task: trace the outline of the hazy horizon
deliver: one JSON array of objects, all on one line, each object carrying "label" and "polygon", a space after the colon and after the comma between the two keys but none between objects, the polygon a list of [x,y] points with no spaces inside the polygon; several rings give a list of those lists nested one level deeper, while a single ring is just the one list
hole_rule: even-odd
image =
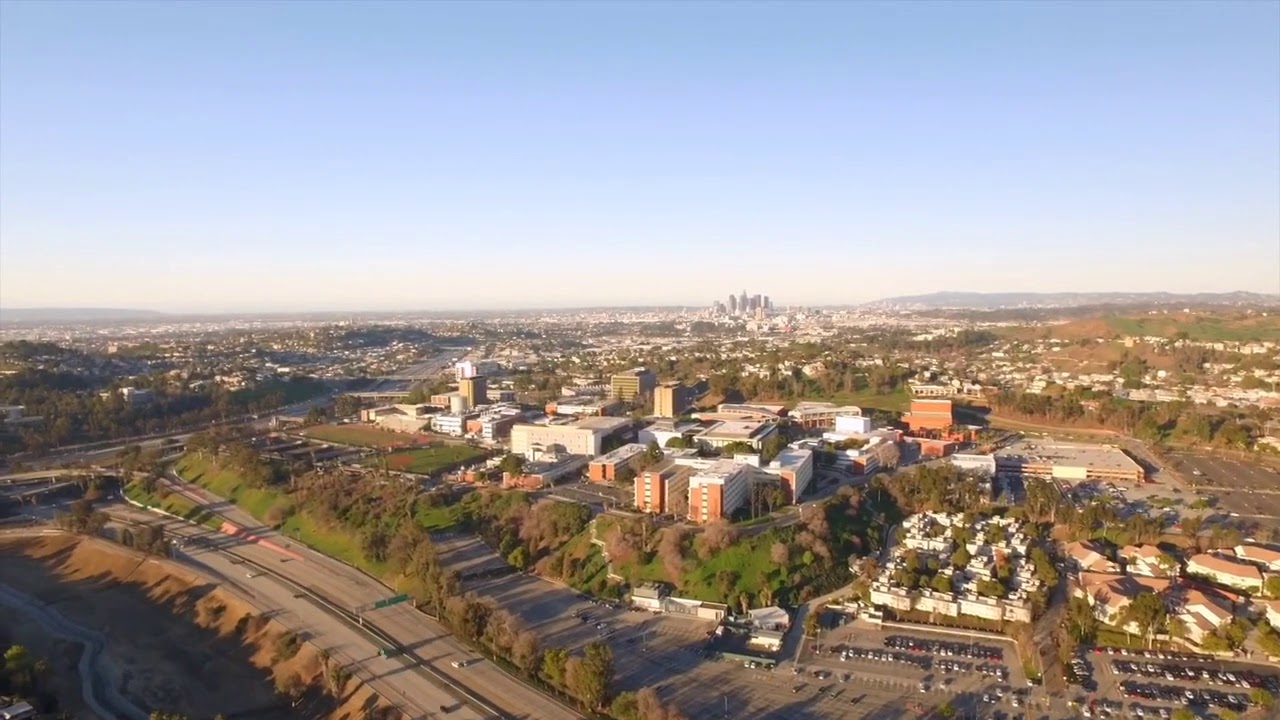
[{"label": "hazy horizon", "polygon": [[158,4],[154,3],[6,3],[0,31],[0,308],[101,307],[183,313],[350,312],[705,305],[747,288],[785,305],[837,305],[940,291],[1025,292],[1280,292],[1280,3],[607,3]]}]

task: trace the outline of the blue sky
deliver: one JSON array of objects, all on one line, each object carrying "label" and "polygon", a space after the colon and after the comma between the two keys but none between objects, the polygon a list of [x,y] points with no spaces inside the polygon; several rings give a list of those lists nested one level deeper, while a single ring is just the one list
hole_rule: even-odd
[{"label": "blue sky", "polygon": [[746,287],[786,303],[839,303],[936,290],[1068,290],[1280,291],[1280,2],[1126,3],[466,3],[5,3],[0,10],[0,306],[105,306],[170,310],[433,309],[709,302]]}]

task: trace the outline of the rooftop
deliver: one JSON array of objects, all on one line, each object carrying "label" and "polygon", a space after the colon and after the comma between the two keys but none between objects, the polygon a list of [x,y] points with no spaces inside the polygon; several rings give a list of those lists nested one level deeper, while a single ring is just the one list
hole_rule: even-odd
[{"label": "rooftop", "polygon": [[612,433],[629,426],[632,422],[630,418],[600,417],[588,417],[579,420],[574,423],[576,427],[599,432]]},{"label": "rooftop", "polygon": [[710,466],[695,473],[692,479],[706,483],[723,483],[735,475],[745,471],[750,466],[742,464],[730,459],[722,459],[715,462]]},{"label": "rooftop", "polygon": [[593,460],[594,463],[607,464],[611,464],[625,461],[648,450],[647,446],[639,443],[629,443],[598,457]]},{"label": "rooftop", "polygon": [[772,428],[772,422],[760,422],[724,420],[716,423],[701,433],[700,437],[736,440],[749,440],[765,433]]},{"label": "rooftop", "polygon": [[1014,462],[1021,464],[1045,464],[1124,471],[1141,471],[1141,467],[1123,451],[1116,446],[1077,443],[1047,443],[1036,440],[1023,440],[994,452],[997,461]]},{"label": "rooftop", "polygon": [[777,469],[788,469],[797,468],[812,460],[814,454],[811,450],[787,448],[778,454],[770,464],[769,467]]}]

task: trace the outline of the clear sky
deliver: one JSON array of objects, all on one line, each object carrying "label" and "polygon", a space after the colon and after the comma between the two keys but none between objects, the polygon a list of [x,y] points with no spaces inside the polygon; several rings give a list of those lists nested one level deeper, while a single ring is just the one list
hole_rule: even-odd
[{"label": "clear sky", "polygon": [[7,306],[96,306],[188,311],[439,309],[627,304],[705,304],[745,288],[786,303],[844,303],[933,290],[1069,290],[1280,291],[1280,2],[1100,2],[538,3],[6,2],[0,3],[0,304]]}]

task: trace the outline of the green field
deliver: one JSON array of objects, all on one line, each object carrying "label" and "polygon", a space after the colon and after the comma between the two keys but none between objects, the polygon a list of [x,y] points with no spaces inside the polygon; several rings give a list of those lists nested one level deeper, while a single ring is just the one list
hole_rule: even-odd
[{"label": "green field", "polygon": [[417,443],[415,436],[398,433],[370,426],[360,425],[322,425],[305,429],[300,433],[313,439],[340,444],[364,447],[407,447]]},{"label": "green field", "polygon": [[[391,470],[423,474],[430,474],[464,464],[478,461],[486,457],[488,453],[484,450],[466,445],[440,445],[432,447],[412,449],[388,454],[385,459],[387,469]],[[371,460],[370,463],[382,462],[379,460]]]}]

